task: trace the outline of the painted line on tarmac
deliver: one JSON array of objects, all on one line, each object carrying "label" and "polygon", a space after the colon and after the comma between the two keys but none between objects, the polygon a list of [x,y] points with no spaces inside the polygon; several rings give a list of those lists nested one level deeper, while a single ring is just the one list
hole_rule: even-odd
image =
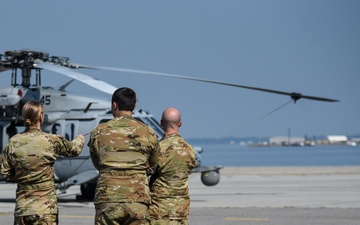
[{"label": "painted line on tarmac", "polygon": [[240,221],[268,221],[271,219],[265,218],[224,218],[224,220],[233,221],[237,220]]}]

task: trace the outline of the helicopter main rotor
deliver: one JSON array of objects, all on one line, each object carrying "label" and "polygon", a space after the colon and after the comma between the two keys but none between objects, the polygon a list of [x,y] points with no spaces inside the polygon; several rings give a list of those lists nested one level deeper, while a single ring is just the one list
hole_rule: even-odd
[{"label": "helicopter main rotor", "polygon": [[6,51],[4,55],[0,54],[0,72],[12,69],[12,86],[17,86],[17,69],[21,70],[22,81],[21,86],[26,87],[30,87],[31,83],[30,84],[31,72],[32,70],[36,70],[37,77],[36,78],[36,82],[35,86],[41,86],[40,69],[34,66],[35,62],[40,60],[44,62],[56,63],[60,64],[65,65],[69,58],[62,57],[50,56],[47,52],[27,50],[18,50],[20,51],[14,50],[16,51]]},{"label": "helicopter main rotor", "polygon": [[43,69],[59,73],[77,80],[108,94],[112,94],[115,89],[117,88],[103,81],[98,80],[92,77],[76,71],[72,69],[91,69],[139,74],[165,77],[189,80],[200,82],[229,86],[277,94],[290,96],[292,100],[296,103],[296,101],[302,98],[304,99],[329,102],[338,102],[338,100],[314,96],[305,95],[295,92],[287,92],[275,90],[256,87],[242,85],[212,80],[193,77],[173,74],[140,70],[129,69],[113,67],[94,66],[90,66],[72,63],[70,62],[68,57],[49,56],[49,54],[45,52],[28,50],[22,50],[16,51],[9,51],[5,52],[5,55],[0,55],[0,72],[11,69],[13,70],[12,86],[16,86],[16,69],[22,69],[22,86],[29,87],[30,85],[31,70],[36,70],[37,73],[36,86],[40,86],[41,84],[40,70]]},{"label": "helicopter main rotor", "polygon": [[17,81],[17,69],[20,69],[22,74],[22,81],[21,86],[26,87],[30,87],[31,85],[30,81],[31,75],[31,71],[34,70],[36,71],[36,82],[35,86],[40,88],[41,84],[41,70],[44,69],[58,73],[69,77],[75,79],[88,85],[105,93],[112,94],[117,88],[105,82],[84,74],[73,70],[79,68],[76,64],[71,64],[68,57],[51,56],[50,57],[48,53],[44,52],[28,50],[22,50],[16,51],[9,51],[5,52],[5,55],[0,55],[0,72],[12,69],[12,86],[18,86]]}]

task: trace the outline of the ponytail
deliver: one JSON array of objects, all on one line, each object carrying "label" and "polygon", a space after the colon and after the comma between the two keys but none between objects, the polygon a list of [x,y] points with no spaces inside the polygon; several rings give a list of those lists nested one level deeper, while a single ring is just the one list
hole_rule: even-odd
[{"label": "ponytail", "polygon": [[26,128],[28,128],[37,124],[43,111],[43,106],[41,102],[39,101],[33,100],[26,103],[23,108],[23,117]]}]

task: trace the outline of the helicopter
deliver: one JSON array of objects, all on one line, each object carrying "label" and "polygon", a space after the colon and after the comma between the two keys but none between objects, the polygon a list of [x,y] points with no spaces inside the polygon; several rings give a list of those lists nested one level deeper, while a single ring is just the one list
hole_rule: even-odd
[{"label": "helicopter", "polygon": [[[302,98],[319,101],[334,102],[339,101],[333,99],[304,95],[294,92],[290,93],[274,90],[198,78],[172,74],[112,67],[91,66],[73,63],[66,57],[50,56],[46,51],[21,50],[7,51],[0,55],[0,72],[11,71],[11,85],[0,89],[0,153],[1,153],[9,139],[14,135],[24,130],[24,123],[21,112],[24,104],[31,100],[39,100],[44,104],[45,117],[42,130],[49,133],[63,135],[66,139],[71,140],[79,134],[86,134],[96,126],[113,118],[111,111],[111,105],[109,100],[93,96],[87,96],[76,93],[67,92],[66,89],[75,79],[111,96],[117,88],[107,83],[77,71],[79,69],[105,70],[117,72],[134,73],[168,77],[242,88],[290,96],[294,102]],[[87,199],[92,199],[94,195],[98,173],[92,163],[88,148],[86,144],[81,154],[73,158],[58,157],[54,166],[55,188],[65,193],[68,188],[74,185],[80,185],[81,195]],[[196,166],[191,173],[201,173],[201,180],[204,185],[209,186],[217,185],[220,180],[220,170],[223,166],[205,166],[201,164],[202,147],[193,146],[195,151],[196,159]],[[71,78],[71,80],[58,88],[50,87],[41,85],[41,74],[43,70],[52,71]],[[133,110],[133,117],[153,128],[160,139],[164,133],[161,126],[151,113],[142,110]],[[18,83],[18,70],[21,70],[21,84]],[[31,77],[35,70],[35,81],[33,84]],[[85,142],[89,142],[89,136],[85,136]]]}]

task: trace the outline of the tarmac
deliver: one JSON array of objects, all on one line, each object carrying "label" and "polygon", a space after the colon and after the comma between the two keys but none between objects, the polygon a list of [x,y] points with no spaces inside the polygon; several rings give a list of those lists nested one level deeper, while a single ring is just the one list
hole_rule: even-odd
[{"label": "tarmac", "polygon": [[[298,224],[335,225],[360,225],[360,166],[338,166],[334,167],[228,167],[220,170],[221,177],[218,185],[210,187],[201,184],[200,174],[191,174],[189,180],[189,186],[191,201],[189,224],[200,225],[224,224],[229,225],[241,224],[294,225]],[[60,224],[93,224],[94,212],[93,202],[76,200],[76,196],[80,194],[79,186],[73,186],[64,194],[58,193],[59,200]],[[0,184],[0,225],[13,224],[13,212],[15,205],[15,184]]]}]

